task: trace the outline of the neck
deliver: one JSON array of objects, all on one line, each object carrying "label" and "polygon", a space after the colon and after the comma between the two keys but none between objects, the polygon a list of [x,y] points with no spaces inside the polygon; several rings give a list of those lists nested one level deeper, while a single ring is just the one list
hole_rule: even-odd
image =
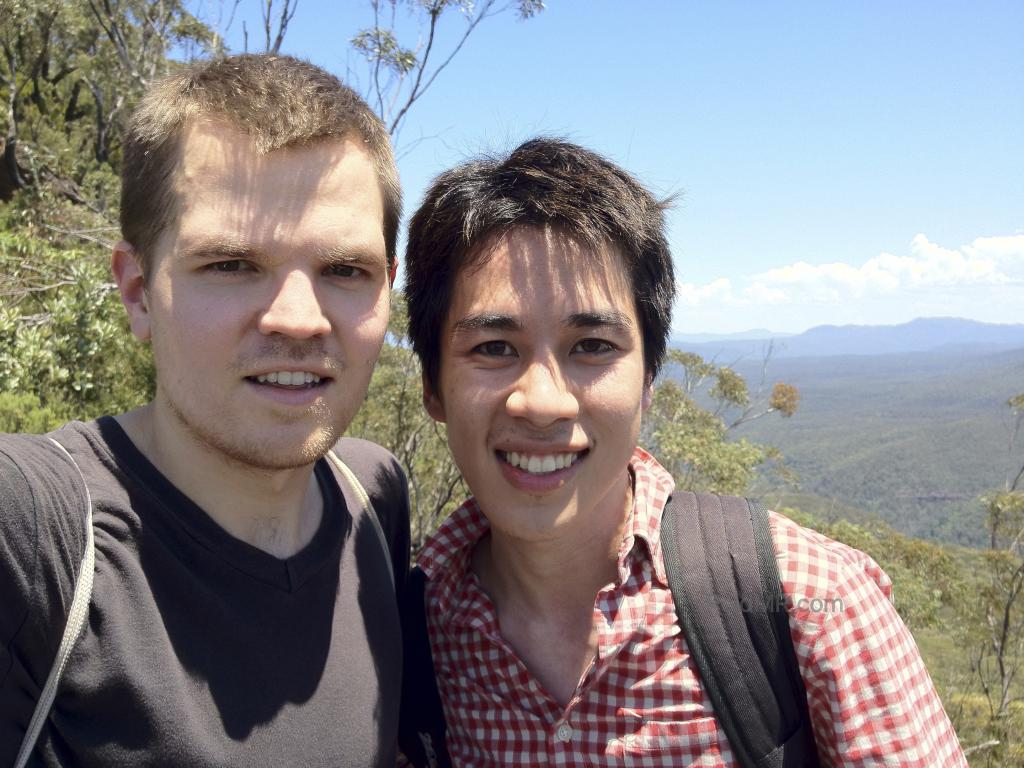
[{"label": "neck", "polygon": [[311,464],[289,469],[263,469],[236,460],[197,438],[175,417],[154,402],[116,418],[134,444],[175,486],[192,500],[229,534],[279,558],[290,557],[303,548],[312,538],[320,524],[323,502]]},{"label": "neck", "polygon": [[572,611],[591,611],[597,591],[617,579],[617,559],[624,526],[632,506],[632,477],[627,473],[625,481],[596,509],[578,513],[574,524],[551,539],[532,541],[517,539],[494,530],[480,542],[473,554],[473,569],[500,612],[513,606],[538,616],[554,616]]}]

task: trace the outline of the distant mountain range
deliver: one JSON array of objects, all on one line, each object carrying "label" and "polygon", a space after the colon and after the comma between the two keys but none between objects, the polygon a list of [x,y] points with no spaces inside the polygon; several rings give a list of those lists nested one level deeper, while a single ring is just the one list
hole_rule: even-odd
[{"label": "distant mountain range", "polygon": [[673,338],[673,346],[694,352],[725,365],[738,360],[763,358],[770,345],[772,358],[815,357],[845,355],[881,355],[931,351],[943,349],[953,351],[958,347],[969,348],[974,351],[1024,348],[1024,324],[991,324],[957,318],[920,318],[904,324],[884,326],[849,325],[845,326],[824,325],[815,327],[796,335],[775,334],[757,331],[719,336],[695,334]]},{"label": "distant mountain range", "polygon": [[775,332],[764,329],[755,329],[747,331],[725,334],[707,333],[679,334],[672,337],[672,342],[685,343],[701,343],[725,341],[740,341],[774,339],[788,338],[797,335],[792,333]]}]

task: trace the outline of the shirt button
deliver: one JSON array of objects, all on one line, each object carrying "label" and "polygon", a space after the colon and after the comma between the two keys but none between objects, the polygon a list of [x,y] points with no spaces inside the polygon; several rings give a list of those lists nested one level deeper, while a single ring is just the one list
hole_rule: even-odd
[{"label": "shirt button", "polygon": [[556,731],[556,737],[559,742],[569,742],[573,735],[573,728],[567,723],[564,722],[559,725]]}]

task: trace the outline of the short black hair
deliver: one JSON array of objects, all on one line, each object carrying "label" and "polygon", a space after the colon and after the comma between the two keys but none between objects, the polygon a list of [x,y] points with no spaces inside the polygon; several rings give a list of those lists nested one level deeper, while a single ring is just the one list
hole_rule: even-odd
[{"label": "short black hair", "polygon": [[552,229],[596,250],[612,245],[619,251],[628,274],[640,321],[646,372],[653,381],[665,357],[675,291],[673,264],[665,232],[665,201],[659,202],[635,177],[600,155],[575,144],[556,139],[536,138],[522,144],[504,158],[482,158],[462,164],[436,177],[410,222],[405,261],[409,335],[428,382],[437,390],[440,367],[441,339],[458,274],[468,266],[484,263],[490,255],[486,246],[514,228],[525,227]]}]

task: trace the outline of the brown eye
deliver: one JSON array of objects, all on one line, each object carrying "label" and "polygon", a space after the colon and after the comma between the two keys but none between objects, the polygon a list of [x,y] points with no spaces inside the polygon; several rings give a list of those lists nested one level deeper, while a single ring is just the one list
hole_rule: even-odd
[{"label": "brown eye", "polygon": [[575,345],[574,350],[586,354],[600,354],[614,350],[614,347],[608,342],[600,339],[588,338],[580,341]]},{"label": "brown eye", "polygon": [[488,341],[477,346],[474,350],[474,352],[488,356],[500,357],[501,356],[513,356],[516,352],[507,342],[501,341]]},{"label": "brown eye", "polygon": [[358,276],[361,272],[358,268],[350,264],[336,264],[329,267],[327,271],[331,276],[343,278],[350,278]]},{"label": "brown eye", "polygon": [[245,263],[240,260],[229,260],[215,263],[209,266],[213,271],[227,273],[241,271]]}]

